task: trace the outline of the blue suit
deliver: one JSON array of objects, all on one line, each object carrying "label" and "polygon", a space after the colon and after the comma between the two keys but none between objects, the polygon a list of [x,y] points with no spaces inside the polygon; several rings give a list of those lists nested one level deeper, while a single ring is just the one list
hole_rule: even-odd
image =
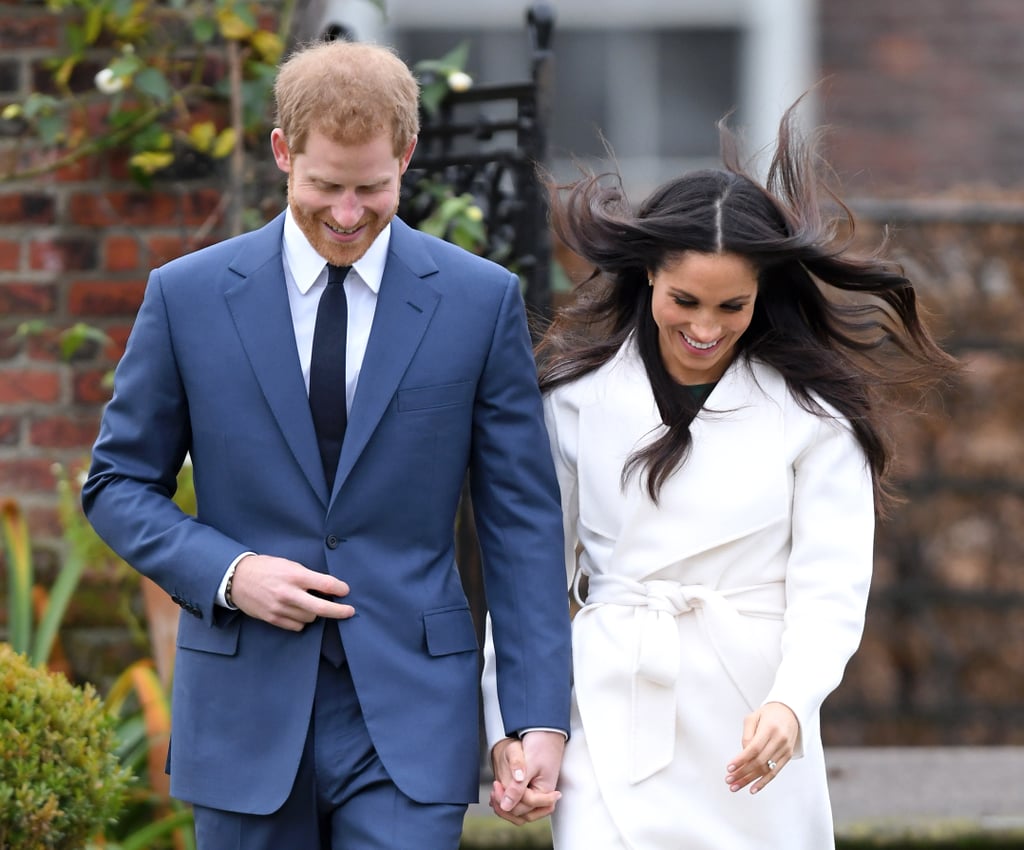
[{"label": "blue suit", "polygon": [[[294,339],[282,263],[282,215],[263,228],[188,255],[153,271],[101,427],[82,500],[91,523],[122,557],[165,589],[182,605],[173,691],[171,785],[174,796],[212,808],[256,814],[273,813],[289,794],[306,738],[316,681],[324,620],[292,633],[214,604],[227,565],[245,550],[283,557],[348,581],[356,616],[338,624],[370,736],[386,770],[401,791],[418,802],[466,803],[478,798],[478,644],[454,559],[453,530],[458,502],[468,468],[489,608],[496,636],[502,714],[509,730],[535,726],[568,729],[570,661],[560,509],[518,282],[508,271],[394,220],[387,263],[332,493],[326,487]],[[199,516],[184,516],[171,501],[177,470],[188,452],[193,462]]]}]

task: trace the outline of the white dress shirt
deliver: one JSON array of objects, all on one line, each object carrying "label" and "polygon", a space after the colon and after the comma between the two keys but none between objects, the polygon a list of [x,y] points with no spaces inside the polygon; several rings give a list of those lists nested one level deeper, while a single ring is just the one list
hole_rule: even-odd
[{"label": "white dress shirt", "polygon": [[[282,247],[283,268],[297,350],[303,378],[308,394],[310,365],[317,310],[320,298],[327,286],[327,262],[314,248],[298,226],[289,207],[285,216]],[[390,241],[391,227],[389,223],[359,260],[355,262],[344,283],[348,307],[346,358],[346,409],[350,411],[370,334]],[[225,596],[227,584],[240,560],[253,552],[244,552],[228,566],[219,588],[217,602],[224,607],[229,607]]]}]

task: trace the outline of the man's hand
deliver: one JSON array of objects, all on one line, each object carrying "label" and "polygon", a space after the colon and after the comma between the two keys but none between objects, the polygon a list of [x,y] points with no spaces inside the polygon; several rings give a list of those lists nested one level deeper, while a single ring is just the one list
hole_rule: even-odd
[{"label": "man's hand", "polygon": [[289,631],[299,631],[318,617],[333,619],[348,619],[356,612],[351,605],[330,601],[330,597],[343,597],[349,594],[349,585],[330,575],[309,569],[293,561],[277,557],[253,554],[243,558],[237,563],[232,583],[232,601],[244,613]]},{"label": "man's hand", "polygon": [[742,739],[743,750],[727,767],[726,781],[731,791],[736,792],[753,782],[749,793],[757,793],[773,780],[792,757],[800,730],[798,719],[789,707],[780,702],[769,702],[745,718]]},{"label": "man's hand", "polygon": [[519,740],[508,738],[498,742],[492,751],[492,764],[495,776],[490,799],[491,808],[502,818],[518,825],[537,820],[551,814],[561,794],[556,787],[566,737],[560,733],[537,730],[528,732]]}]

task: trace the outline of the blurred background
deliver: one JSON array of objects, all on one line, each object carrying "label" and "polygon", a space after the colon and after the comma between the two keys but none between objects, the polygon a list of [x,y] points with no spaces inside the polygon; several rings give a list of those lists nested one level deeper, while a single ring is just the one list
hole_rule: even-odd
[{"label": "blurred background", "polygon": [[[603,168],[611,151],[632,200],[639,201],[659,182],[681,171],[718,163],[716,121],[728,114],[753,160],[762,162],[783,110],[806,91],[804,123],[829,127],[824,148],[867,245],[889,232],[890,250],[915,280],[945,344],[967,367],[954,386],[921,409],[928,415],[896,423],[904,504],[879,528],[875,578],[863,646],[822,714],[826,745],[1022,745],[1024,741],[1024,388],[1024,4],[1019,0],[565,0],[540,4],[553,22],[542,41],[527,24],[528,4],[517,0],[296,0],[247,4],[243,27],[209,36],[201,77],[210,86],[193,103],[169,82],[128,67],[124,44],[149,24],[75,43],[67,24],[91,15],[88,2],[0,1],[0,498],[24,517],[39,584],[51,583],[84,538],[74,513],[75,491],[150,267],[276,214],[284,205],[282,176],[269,168],[266,85],[278,57],[271,48],[327,35],[393,43],[413,67],[455,53],[470,85],[433,70],[479,114],[477,131],[454,148],[499,160],[511,144],[520,164],[534,154],[558,177],[571,177],[578,162]],[[59,632],[60,663],[76,680],[108,683],[134,659],[161,652],[138,640],[149,614],[116,560],[90,549],[87,563]],[[498,257],[521,269],[538,315],[567,295],[579,266],[548,240],[542,205],[509,202],[508,175],[496,179],[501,202],[471,196],[462,209],[471,243],[477,203],[495,234],[501,209],[515,208],[511,228],[530,244]],[[107,134],[131,118],[110,79],[134,79],[137,96],[166,97],[164,113],[193,122],[156,158],[133,136],[130,159]],[[486,87],[523,83],[533,106],[524,136],[520,103],[487,96]],[[256,92],[255,108],[229,139],[227,104]],[[62,134],[46,130],[69,91],[82,102]],[[153,21],[191,4],[150,4]],[[96,142],[85,154],[69,157],[63,146]],[[160,640],[173,644],[173,621]],[[515,124],[511,143],[499,130]],[[9,551],[0,569],[13,573]]]}]

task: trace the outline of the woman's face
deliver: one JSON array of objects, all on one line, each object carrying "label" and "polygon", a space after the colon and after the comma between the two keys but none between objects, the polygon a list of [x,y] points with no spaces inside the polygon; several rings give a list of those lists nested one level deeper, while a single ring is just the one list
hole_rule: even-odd
[{"label": "woman's face", "polygon": [[720,379],[735,356],[737,343],[751,323],[757,292],[757,277],[754,267],[742,256],[727,253],[715,254],[687,252],[650,275],[652,287],[652,316],[658,328],[660,355],[669,374],[680,384],[693,385],[711,383]]}]

